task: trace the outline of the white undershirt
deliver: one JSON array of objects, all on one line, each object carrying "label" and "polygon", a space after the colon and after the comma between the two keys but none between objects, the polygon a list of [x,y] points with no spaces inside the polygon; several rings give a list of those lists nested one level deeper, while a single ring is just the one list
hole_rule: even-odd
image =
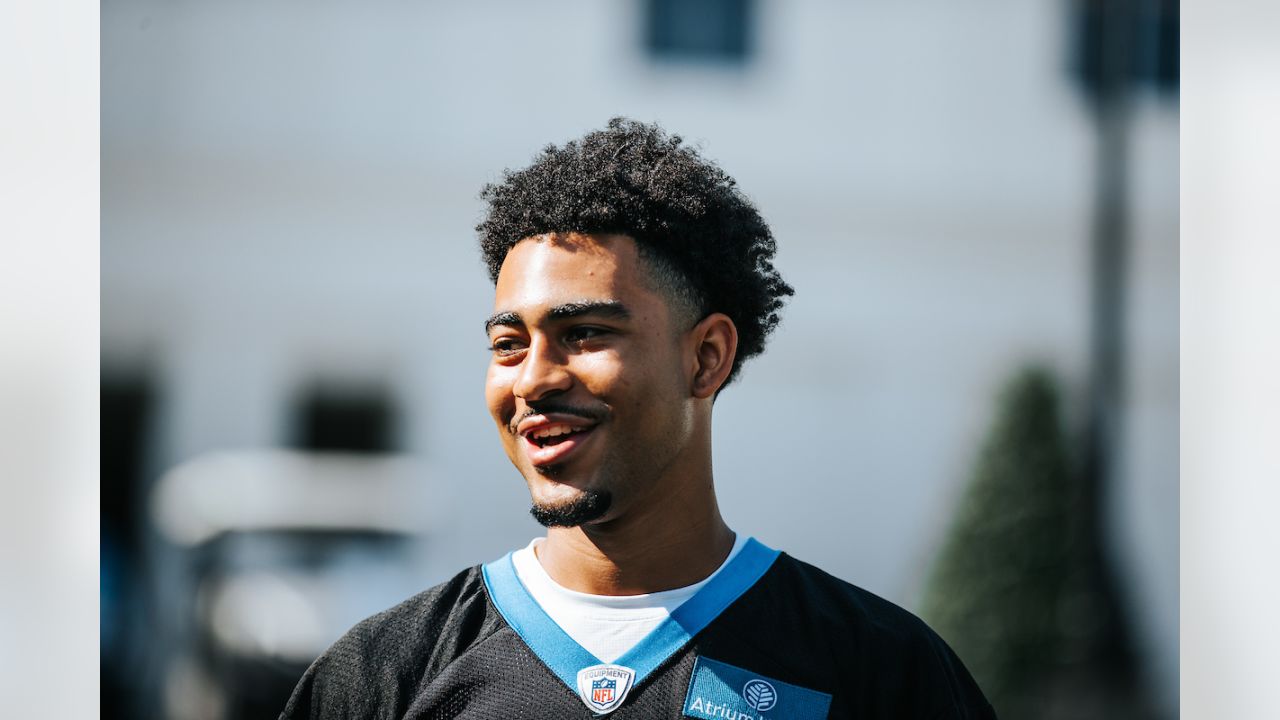
[{"label": "white undershirt", "polygon": [[572,591],[558,584],[549,576],[536,557],[535,549],[544,539],[536,538],[525,547],[513,553],[512,560],[518,578],[533,598],[554,622],[558,625],[578,644],[605,663],[613,663],[645,637],[683,603],[694,595],[722,570],[739,553],[747,540],[739,533],[727,558],[713,573],[700,582],[681,588],[646,594],[626,596],[601,596]]}]

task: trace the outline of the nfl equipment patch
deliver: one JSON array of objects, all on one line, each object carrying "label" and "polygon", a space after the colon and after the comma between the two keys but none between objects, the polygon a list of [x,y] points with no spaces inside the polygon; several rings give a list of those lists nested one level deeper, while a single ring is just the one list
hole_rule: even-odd
[{"label": "nfl equipment patch", "polygon": [[577,685],[580,697],[590,710],[598,716],[610,713],[622,704],[633,684],[635,673],[633,669],[619,665],[602,664],[589,667],[579,671],[577,675]]}]

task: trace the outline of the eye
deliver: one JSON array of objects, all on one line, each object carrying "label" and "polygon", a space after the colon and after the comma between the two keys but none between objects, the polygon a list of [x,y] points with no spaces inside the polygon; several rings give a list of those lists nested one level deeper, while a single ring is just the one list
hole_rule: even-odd
[{"label": "eye", "polygon": [[525,345],[523,341],[518,338],[509,336],[504,336],[493,339],[490,345],[489,350],[499,357],[510,357],[520,352],[525,349]]},{"label": "eye", "polygon": [[565,335],[565,341],[571,343],[582,343],[597,339],[610,333],[608,329],[596,326],[576,326],[568,330]]}]

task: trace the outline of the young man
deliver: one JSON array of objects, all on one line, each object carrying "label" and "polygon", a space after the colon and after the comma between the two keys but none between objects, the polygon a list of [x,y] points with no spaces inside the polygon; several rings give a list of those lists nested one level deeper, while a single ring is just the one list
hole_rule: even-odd
[{"label": "young man", "polygon": [[789,288],[773,267],[774,240],[759,214],[721,170],[655,127],[620,119],[578,141],[548,149],[529,167],[484,190],[490,213],[478,229],[495,292],[494,311],[485,324],[492,350],[485,395],[503,447],[528,484],[534,517],[547,528],[546,537],[483,567],[476,567],[358,625],[313,664],[288,702],[283,718],[674,718],[993,718],[994,714],[966,670],[942,640],[907,611],[730,529],[719,513],[713,484],[711,431],[714,400],[747,358],[761,353]]}]

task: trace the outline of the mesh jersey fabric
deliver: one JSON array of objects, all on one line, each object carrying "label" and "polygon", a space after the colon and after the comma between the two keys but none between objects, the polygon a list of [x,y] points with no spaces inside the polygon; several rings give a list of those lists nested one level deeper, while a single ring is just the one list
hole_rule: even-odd
[{"label": "mesh jersey fabric", "polygon": [[[760,579],[633,688],[611,718],[681,718],[697,658],[706,657],[787,683],[831,695],[828,718],[893,719],[995,719],[995,714],[966,669],[948,646],[917,617],[889,602],[781,552]],[[475,567],[357,625],[313,663],[301,679],[280,717],[285,720],[484,718],[593,718],[593,713],[504,620],[486,588],[481,568]]]}]

